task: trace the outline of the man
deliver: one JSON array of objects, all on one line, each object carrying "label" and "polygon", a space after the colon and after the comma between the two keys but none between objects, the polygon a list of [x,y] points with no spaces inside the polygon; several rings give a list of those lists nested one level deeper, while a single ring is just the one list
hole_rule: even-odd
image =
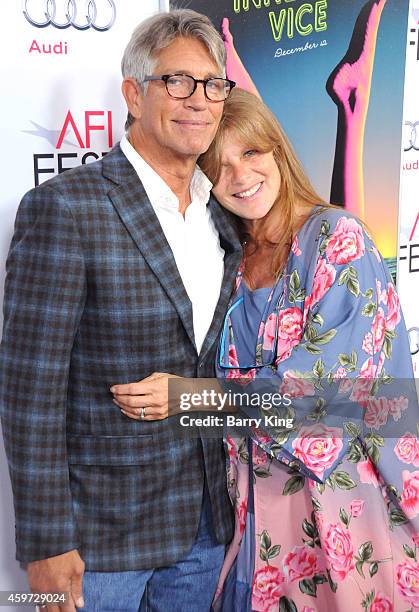
[{"label": "man", "polygon": [[146,411],[138,422],[125,417],[112,401],[111,385],[143,379],[158,371],[187,376],[212,376],[216,341],[242,251],[226,214],[209,195],[210,183],[196,166],[197,157],[208,148],[217,128],[232,83],[224,79],[224,43],[206,17],[185,9],[151,17],[136,29],[123,57],[123,92],[128,108],[128,135],[101,161],[66,172],[27,193],[20,206],[7,264],[4,330],[1,351],[1,404],[3,429],[14,495],[16,522],[17,559],[27,564],[30,587],[34,591],[69,591],[70,602],[47,610],[72,610],[85,604],[84,610],[138,610],[141,600],[148,610],[202,612],[210,607],[225,549],[233,531],[225,478],[221,440],[187,439],[170,427],[170,420],[148,421]]}]

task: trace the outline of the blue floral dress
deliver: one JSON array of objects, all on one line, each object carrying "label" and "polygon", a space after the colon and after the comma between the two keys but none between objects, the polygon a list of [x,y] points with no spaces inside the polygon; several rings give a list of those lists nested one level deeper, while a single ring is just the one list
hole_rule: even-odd
[{"label": "blue floral dress", "polygon": [[[218,376],[227,389],[267,399],[258,405],[242,405],[240,414],[244,419],[259,418],[260,422],[248,420],[246,438],[229,431],[226,438],[229,489],[236,516],[235,536],[226,556],[214,607],[225,612],[322,611],[328,610],[381,612],[419,610],[419,478],[418,405],[408,341],[398,298],[384,262],[362,224],[340,209],[317,207],[294,239],[284,274],[272,288],[250,291],[243,280],[241,267],[220,343],[217,365]],[[273,403],[274,394],[283,399]]]}]

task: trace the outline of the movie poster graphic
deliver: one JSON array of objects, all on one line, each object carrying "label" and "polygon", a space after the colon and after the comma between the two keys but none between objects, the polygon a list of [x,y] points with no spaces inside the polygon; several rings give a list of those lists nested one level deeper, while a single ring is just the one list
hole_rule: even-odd
[{"label": "movie poster graphic", "polygon": [[250,89],[254,88],[277,116],[288,135],[312,182],[322,197],[345,208],[365,220],[390,268],[394,273],[397,247],[400,162],[407,19],[409,0],[311,0],[190,0],[187,7],[208,15],[224,37],[227,50],[227,76]]}]

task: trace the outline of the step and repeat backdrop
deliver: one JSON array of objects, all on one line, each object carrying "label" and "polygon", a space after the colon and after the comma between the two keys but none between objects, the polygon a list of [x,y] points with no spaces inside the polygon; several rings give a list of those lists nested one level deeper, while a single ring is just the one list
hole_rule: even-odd
[{"label": "step and repeat backdrop", "polygon": [[[14,218],[20,199],[26,191],[68,168],[94,161],[110,150],[122,135],[126,116],[125,103],[120,92],[121,77],[120,64],[123,51],[135,26],[142,20],[164,8],[166,4],[155,0],[16,0],[2,3],[0,47],[1,51],[2,112],[0,120],[2,189],[0,199],[0,299],[3,299],[4,264],[13,230]],[[3,445],[0,441],[0,590],[27,589],[25,575],[15,560],[14,523],[11,491]],[[30,410],[30,406],[22,406],[22,410]]]},{"label": "step and repeat backdrop", "polygon": [[190,0],[188,6],[208,15],[227,40],[229,77],[256,89],[281,122],[313,183],[322,197],[358,215],[367,223],[399,289],[409,334],[415,371],[419,363],[419,321],[415,297],[419,289],[419,51],[419,0],[290,0],[286,2],[265,0]]},{"label": "step and repeat backdrop", "polygon": [[246,71],[262,98],[276,115],[288,135],[313,183],[323,198],[341,205],[362,218],[373,231],[378,247],[394,273],[396,268],[400,159],[406,41],[409,7],[409,0],[293,0],[286,2],[250,0],[190,0],[189,6],[207,14],[228,39],[228,70],[234,80],[241,80],[241,74]]},{"label": "step and repeat backdrop", "polygon": [[[419,0],[325,0],[288,0],[284,3],[277,0],[191,0],[176,3],[206,13],[230,41],[229,69],[246,75],[280,119],[320,194],[363,217],[372,231],[398,285],[410,337],[412,357],[417,371],[419,362],[419,317],[416,303],[419,284]],[[4,263],[12,234],[15,215],[21,196],[30,188],[73,166],[92,162],[106,154],[121,137],[126,116],[125,105],[120,90],[120,58],[135,25],[158,10],[169,10],[169,0],[25,0],[3,3],[0,44],[3,61],[0,68],[3,86],[1,128],[3,144],[0,149],[2,176],[0,240],[0,300],[4,281]],[[0,441],[0,590],[27,589],[25,575],[14,558],[14,522],[11,492],[3,446]],[[364,171],[363,176],[352,176],[344,144],[356,133],[357,150],[348,152]],[[348,61],[353,68],[343,84],[341,68]],[[369,94],[361,97],[355,95],[357,90]]]},{"label": "step and repeat backdrop", "polygon": [[416,377],[419,378],[419,312],[417,303],[419,292],[419,0],[411,0],[409,14],[406,53],[406,72],[404,99],[400,202],[399,209],[398,279],[397,285],[409,334],[411,350],[414,362]]}]

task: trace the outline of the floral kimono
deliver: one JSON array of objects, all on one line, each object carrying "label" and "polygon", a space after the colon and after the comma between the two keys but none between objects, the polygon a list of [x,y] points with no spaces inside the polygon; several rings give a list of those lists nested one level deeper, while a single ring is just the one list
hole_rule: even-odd
[{"label": "floral kimono", "polygon": [[[361,223],[340,209],[318,207],[295,237],[284,273],[273,288],[248,290],[240,270],[220,344],[216,367],[223,386],[233,386],[241,391],[276,394],[288,400],[282,405],[242,406],[240,415],[284,418],[280,421],[262,418],[259,426],[250,426],[245,438],[228,431],[226,438],[229,489],[236,516],[235,535],[226,556],[213,608],[227,612],[313,612],[362,610],[372,612],[419,610],[419,445],[417,437],[419,414],[408,341],[397,294],[378,251]],[[289,416],[292,427],[283,425]]]}]

